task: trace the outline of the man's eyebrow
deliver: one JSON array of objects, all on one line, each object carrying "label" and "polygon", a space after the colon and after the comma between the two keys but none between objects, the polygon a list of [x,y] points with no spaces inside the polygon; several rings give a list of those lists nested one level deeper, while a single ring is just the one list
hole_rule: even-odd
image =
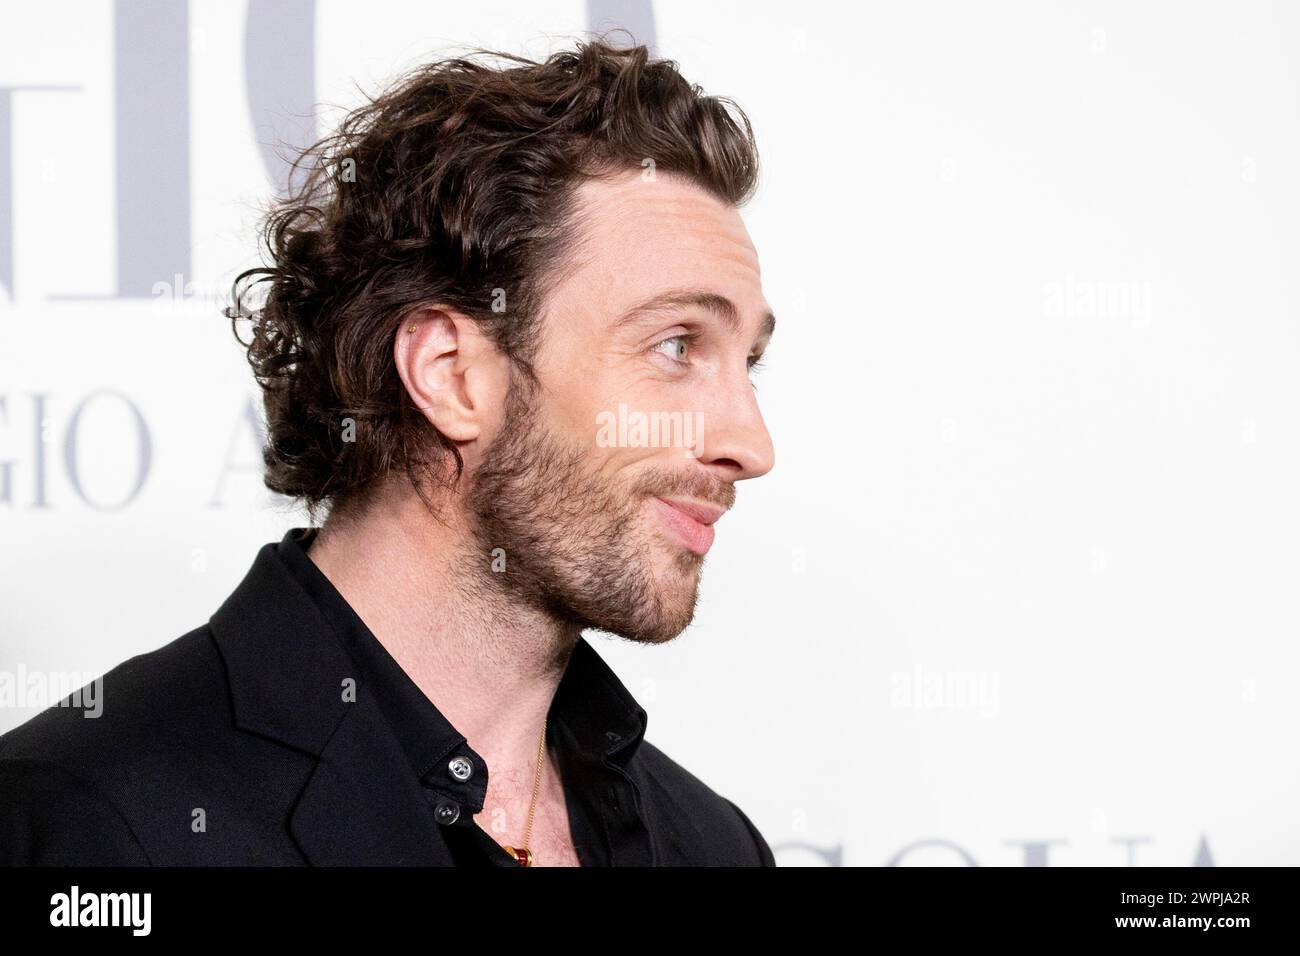
[{"label": "man's eyebrow", "polygon": [[[728,330],[734,334],[740,332],[741,324],[739,310],[729,298],[706,290],[692,289],[682,289],[659,294],[633,307],[618,318],[615,324],[616,329],[652,313],[680,308],[702,308],[718,316]],[[759,338],[767,338],[773,334],[776,322],[774,314],[769,311],[764,316],[759,331]]]}]

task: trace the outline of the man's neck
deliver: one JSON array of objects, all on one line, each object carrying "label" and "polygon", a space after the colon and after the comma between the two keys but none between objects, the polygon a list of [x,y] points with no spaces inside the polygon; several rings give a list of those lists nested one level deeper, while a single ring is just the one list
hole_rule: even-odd
[{"label": "man's neck", "polygon": [[511,599],[499,589],[486,586],[482,576],[490,570],[491,554],[477,554],[462,521],[448,516],[446,525],[433,518],[414,494],[377,504],[345,520],[328,519],[309,550],[309,556],[408,675],[489,765],[490,799],[502,799],[508,782],[526,779],[531,797],[532,775],[524,771],[535,760],[543,722],[581,630]]}]

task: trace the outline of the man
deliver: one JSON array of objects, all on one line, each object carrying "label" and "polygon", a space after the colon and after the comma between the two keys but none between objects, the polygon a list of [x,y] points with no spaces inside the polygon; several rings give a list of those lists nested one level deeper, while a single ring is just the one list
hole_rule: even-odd
[{"label": "man", "polygon": [[[265,398],[267,486],[328,514],[322,528],[296,528],[259,552],[247,576],[207,624],[104,675],[101,718],[53,707],[0,739],[0,851],[8,863],[202,865],[775,865],[769,846],[745,814],[644,739],[647,715],[580,633],[594,627],[646,645],[669,641],[691,622],[715,520],[734,504],[736,483],[768,472],[774,456],[750,376],[774,329],[753,247],[736,209],[754,190],[758,166],[749,121],[730,102],[704,96],[667,62],[593,41],[539,63],[510,57],[505,67],[460,58],[426,65],[353,113],[300,161],[310,174],[265,224],[271,263],[238,278],[230,318],[250,325],[247,353]],[[735,707],[749,699],[740,684],[717,691]]]}]

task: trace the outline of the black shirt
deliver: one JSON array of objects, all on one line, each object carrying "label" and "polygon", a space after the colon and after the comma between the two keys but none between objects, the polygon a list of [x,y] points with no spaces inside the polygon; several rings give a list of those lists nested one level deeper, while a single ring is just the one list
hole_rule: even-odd
[{"label": "black shirt", "polygon": [[[294,527],[280,541],[276,552],[318,607],[358,669],[357,694],[370,693],[395,734],[427,798],[458,866],[520,866],[473,818],[484,806],[489,770],[485,761],[417,686],[308,555],[318,529]],[[634,781],[618,770],[633,756],[645,735],[647,713],[585,639],[580,637],[555,695],[547,718],[546,745],[555,747],[568,808],[570,830],[576,853],[583,866],[645,866],[651,862],[650,836]],[[601,758],[617,743],[614,766],[606,766]],[[626,820],[621,826],[605,826],[608,820]]]},{"label": "black shirt", "polygon": [[[312,537],[303,528],[260,546],[245,576],[207,621],[156,649],[124,660],[101,676],[102,713],[89,720],[73,694],[0,737],[0,865],[211,866],[517,866],[490,832],[472,819],[484,806],[488,769],[368,630],[303,550]],[[579,639],[548,712],[548,731],[559,763],[571,832],[585,866],[775,866],[772,849],[742,809],[645,739],[646,714],[590,645]],[[732,720],[721,719],[699,729],[720,748],[742,729]],[[106,616],[105,627],[130,628],[129,613]]]}]

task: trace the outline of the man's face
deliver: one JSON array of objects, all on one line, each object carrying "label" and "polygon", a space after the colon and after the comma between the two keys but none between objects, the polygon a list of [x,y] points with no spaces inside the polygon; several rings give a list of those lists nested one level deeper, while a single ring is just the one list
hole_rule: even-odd
[{"label": "man's face", "polygon": [[694,615],[704,555],[713,539],[712,521],[735,502],[735,482],[765,474],[773,465],[773,451],[749,373],[771,334],[770,311],[761,291],[758,258],[738,213],[692,184],[661,174],[647,181],[638,170],[578,187],[581,239],[570,270],[548,299],[535,366],[541,387],[534,393],[515,380],[501,429],[474,472],[469,503],[483,547],[505,549],[507,571],[496,582],[544,607],[559,618],[645,642],[665,642],[683,631]]}]

